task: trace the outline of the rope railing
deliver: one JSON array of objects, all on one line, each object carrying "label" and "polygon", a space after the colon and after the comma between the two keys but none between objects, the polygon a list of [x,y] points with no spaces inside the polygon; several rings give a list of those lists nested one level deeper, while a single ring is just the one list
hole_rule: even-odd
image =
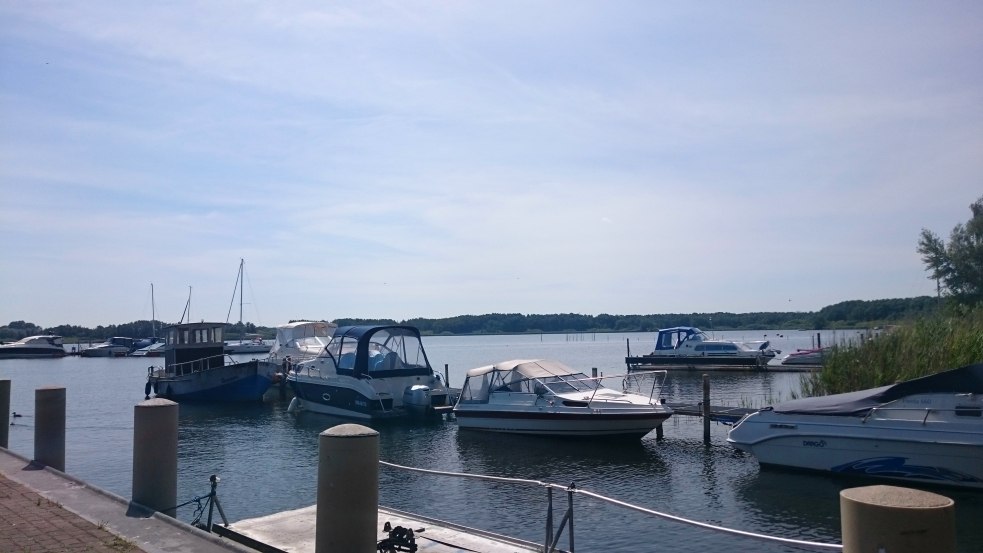
[{"label": "rope railing", "polygon": [[534,480],[445,471],[405,466],[379,460],[380,465],[396,469],[426,474],[526,485],[531,485],[562,490],[584,495],[613,505],[660,518],[705,529],[737,536],[806,548],[829,551],[842,551],[842,545],[786,538],[724,527],[681,517],[632,504],[579,488]]}]

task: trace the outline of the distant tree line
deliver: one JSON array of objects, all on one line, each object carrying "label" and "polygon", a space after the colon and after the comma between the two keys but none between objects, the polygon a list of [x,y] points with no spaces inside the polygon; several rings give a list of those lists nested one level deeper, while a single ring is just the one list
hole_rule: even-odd
[{"label": "distant tree line", "polygon": [[[694,313],[680,314],[625,315],[542,314],[498,313],[480,315],[464,315],[439,319],[415,318],[407,320],[342,318],[333,321],[340,326],[359,324],[406,324],[419,328],[423,334],[438,335],[549,333],[653,331],[674,326],[695,326],[707,330],[806,329],[867,328],[897,323],[930,315],[940,308],[939,299],[923,296],[914,298],[840,302],[815,312]],[[14,321],[0,328],[0,340],[10,341],[37,334],[56,334],[73,341],[102,341],[111,336],[150,337],[167,323],[141,320],[118,325],[98,326],[92,329],[74,325],[63,325],[45,328],[23,321]],[[259,334],[268,339],[275,337],[275,327],[256,326],[252,323],[237,323],[227,325],[226,339],[234,339],[245,333]]]}]

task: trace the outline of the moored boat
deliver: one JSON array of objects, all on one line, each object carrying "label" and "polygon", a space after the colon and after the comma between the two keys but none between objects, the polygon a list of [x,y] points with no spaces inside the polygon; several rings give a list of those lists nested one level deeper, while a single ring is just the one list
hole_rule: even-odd
[{"label": "moored boat", "polygon": [[544,360],[512,360],[469,370],[459,399],[453,410],[460,428],[508,433],[565,436],[613,436],[640,438],[654,429],[672,415],[672,410],[663,403],[659,397],[666,372],[660,371],[662,380],[653,378],[649,396],[602,387],[601,378],[589,377],[556,361]]},{"label": "moored boat", "polygon": [[248,354],[267,353],[271,351],[272,345],[263,340],[261,336],[257,334],[247,334],[245,338],[237,340],[229,341],[225,342],[224,352],[228,354]]},{"label": "moored boat", "polygon": [[12,343],[4,344],[0,344],[0,359],[7,358],[47,358],[62,357],[67,355],[63,345],[63,337],[55,335],[37,335],[27,337]]},{"label": "moored boat", "polygon": [[79,354],[84,357],[124,357],[130,354],[134,349],[135,339],[127,337],[111,337],[104,342],[95,346],[84,349]]},{"label": "moored boat", "polygon": [[151,391],[157,396],[177,401],[235,402],[240,401],[260,401],[273,382],[274,372],[265,364],[256,360],[237,363],[229,360],[224,352],[224,342],[222,338],[224,323],[212,323],[203,322],[177,324],[164,329],[166,340],[164,356],[165,367],[149,368],[145,393],[149,399]]},{"label": "moored boat", "polygon": [[983,489],[983,364],[976,364],[869,390],[789,401],[747,415],[729,432],[728,443],[755,456],[761,465],[831,472],[837,474],[890,479],[918,483],[956,486]]},{"label": "moored boat", "polygon": [[659,330],[653,352],[639,356],[632,356],[630,350],[625,360],[629,371],[659,369],[744,370],[764,370],[770,360],[775,357],[776,351],[771,349],[768,341],[755,342],[751,345],[741,342],[711,338],[697,327],[674,327]]},{"label": "moored boat", "polygon": [[781,360],[781,364],[787,366],[792,365],[821,366],[824,358],[829,348],[812,348],[810,349],[799,349],[789,354]]},{"label": "moored boat", "polygon": [[290,407],[291,411],[302,410],[367,420],[400,417],[416,414],[424,415],[449,411],[448,390],[439,375],[434,372],[427,358],[419,332],[415,327],[400,325],[350,326],[337,329],[329,343],[314,358],[295,364],[286,378],[295,395]]}]

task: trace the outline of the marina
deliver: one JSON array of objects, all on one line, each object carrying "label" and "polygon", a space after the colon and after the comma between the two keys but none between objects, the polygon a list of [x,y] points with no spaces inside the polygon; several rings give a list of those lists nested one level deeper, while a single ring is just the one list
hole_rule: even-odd
[{"label": "marina", "polygon": [[[755,458],[734,449],[725,442],[730,425],[712,423],[710,445],[704,444],[702,419],[675,415],[665,422],[662,440],[653,432],[636,442],[612,444],[604,442],[462,431],[454,421],[439,419],[416,422],[398,420],[371,422],[380,435],[380,456],[383,461],[426,469],[568,483],[631,503],[692,519],[770,535],[830,543],[839,542],[838,492],[859,482],[824,475],[760,469]],[[288,414],[285,401],[244,405],[180,405],[178,498],[182,502],[207,492],[210,474],[223,477],[219,492],[225,512],[235,522],[308,507],[315,502],[313,476],[317,456],[315,436],[325,429],[350,420],[313,413]],[[133,406],[141,401],[148,360],[137,358],[109,359],[68,357],[50,360],[7,360],[0,364],[0,378],[12,380],[11,410],[25,414],[9,428],[11,451],[29,455],[33,444],[33,389],[48,385],[64,385],[68,393],[67,472],[126,498],[130,492]],[[541,490],[523,490],[483,481],[442,480],[427,474],[410,474],[382,465],[379,483],[380,506],[541,543],[546,505]],[[588,375],[596,367],[601,375],[621,373],[625,339],[651,344],[652,334],[599,336],[591,340],[567,341],[564,336],[525,336],[423,337],[432,365],[450,367],[450,384],[460,386],[466,371],[492,360],[515,357],[559,359]],[[734,548],[737,543],[758,551],[800,551],[789,545],[737,541],[733,537],[627,512],[598,501],[580,499],[576,522],[577,549],[615,551],[655,550],[657,543],[675,543],[678,551]],[[712,377],[714,407],[755,409],[793,398],[800,374],[768,373],[721,373]],[[983,500],[978,493],[949,489],[939,492],[955,499],[959,551],[978,551],[983,545],[983,529],[973,522],[983,516]],[[700,373],[678,372],[670,375],[663,392],[669,403],[696,406],[703,400]],[[808,345],[809,333],[802,332],[801,343],[778,344],[791,350]],[[194,509],[183,506],[176,516],[188,522]]]}]

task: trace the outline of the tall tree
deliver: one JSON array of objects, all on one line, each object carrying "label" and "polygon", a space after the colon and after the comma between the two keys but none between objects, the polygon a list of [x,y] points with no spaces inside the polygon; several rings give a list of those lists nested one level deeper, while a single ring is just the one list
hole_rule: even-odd
[{"label": "tall tree", "polygon": [[943,285],[946,293],[960,303],[971,305],[983,302],[983,195],[969,207],[974,215],[965,225],[957,224],[952,231],[948,244],[930,230],[922,228],[917,252],[921,254],[927,270],[932,272],[930,278],[935,279]]}]

